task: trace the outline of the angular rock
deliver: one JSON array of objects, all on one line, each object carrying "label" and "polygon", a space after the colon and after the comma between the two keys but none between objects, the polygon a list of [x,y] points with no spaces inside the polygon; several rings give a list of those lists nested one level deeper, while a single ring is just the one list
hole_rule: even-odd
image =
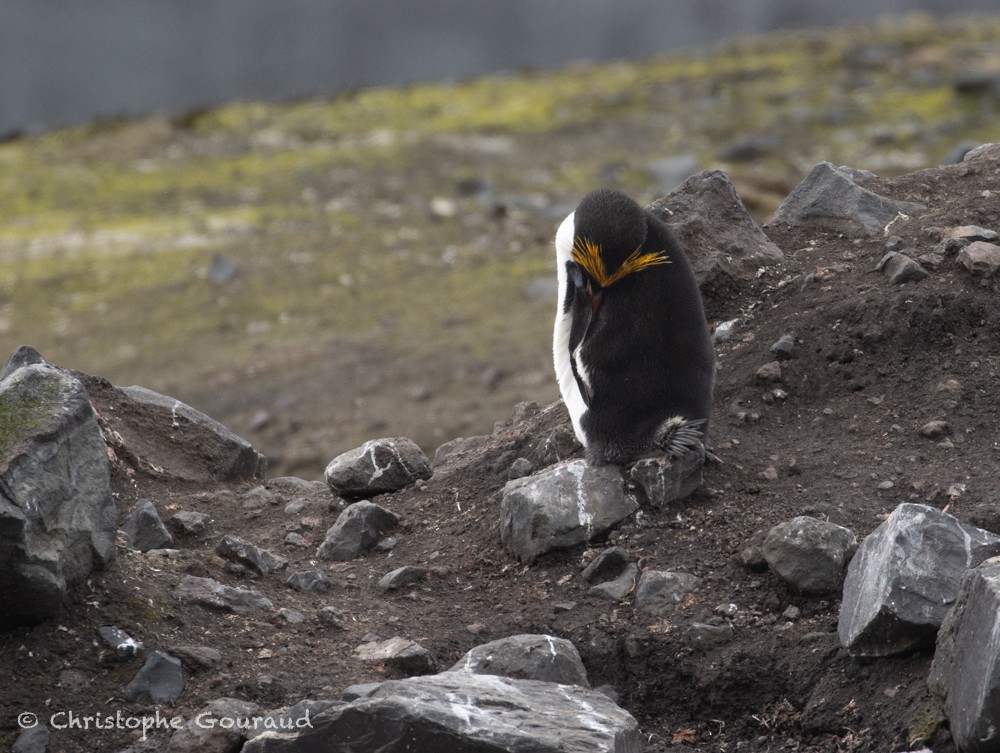
[{"label": "angular rock", "polygon": [[417,674],[433,672],[437,670],[437,660],[430,651],[414,641],[398,637],[394,637],[384,641],[376,641],[362,644],[355,649],[355,653],[360,660],[370,663],[383,663],[387,666],[397,671],[409,674]]},{"label": "angular rock", "polygon": [[245,730],[253,723],[254,719],[262,716],[260,707],[256,703],[234,698],[220,698],[212,701],[200,709],[178,730],[171,736],[166,753],[233,753],[238,750],[247,737]]},{"label": "angular rock", "polygon": [[997,231],[988,229],[973,225],[966,225],[947,228],[942,234],[942,240],[959,239],[970,242],[979,241],[994,243],[1000,240],[1000,235]]},{"label": "angular rock", "polygon": [[965,751],[1000,751],[1000,652],[997,648],[1000,644],[1000,558],[991,558],[964,574],[953,608],[948,613],[940,629],[928,684],[932,690],[942,697],[952,736],[959,749]]},{"label": "angular rock", "polygon": [[724,285],[727,281],[752,279],[760,268],[784,262],[784,254],[764,233],[747,211],[728,176],[723,171],[705,171],[689,177],[677,190],[651,204],[648,209],[670,226],[681,242],[690,261],[697,281],[702,288]]},{"label": "angular rock", "polygon": [[[218,481],[235,482],[261,478],[266,470],[266,458],[255,450],[249,443],[218,422],[178,400],[138,386],[118,388],[97,377],[86,377],[85,383],[95,403],[110,428],[118,433],[127,447],[134,448],[145,465],[157,468],[160,474],[193,481]],[[114,407],[104,411],[103,406]]]},{"label": "angular rock", "polygon": [[602,550],[587,567],[581,572],[581,576],[588,582],[594,582],[616,577],[621,573],[630,561],[629,555],[623,547],[615,546]]},{"label": "angular rock", "polygon": [[235,536],[226,535],[216,547],[216,552],[224,558],[250,568],[261,575],[265,575],[283,569],[287,564],[287,560],[271,553]]},{"label": "angular rock", "polygon": [[593,467],[581,459],[559,464],[529,478],[510,481],[505,485],[501,505],[500,535],[503,545],[522,562],[531,563],[538,556],[554,549],[574,546],[602,535],[638,509],[638,502],[626,493],[620,469],[612,465]]},{"label": "angular rock", "polygon": [[294,625],[303,623],[305,620],[305,615],[301,612],[297,610],[289,608],[282,608],[278,610],[278,615],[288,623]]},{"label": "angular rock", "polygon": [[104,568],[114,559],[117,513],[111,494],[107,448],[86,391],[77,378],[42,361],[36,351],[25,346],[13,353],[3,369],[6,376],[0,383],[0,629],[37,623],[59,613],[69,589],[85,580],[94,569]]},{"label": "angular rock", "polygon": [[688,573],[650,570],[643,573],[636,588],[636,609],[646,617],[657,617],[670,613],[677,604],[681,603],[688,594],[700,585],[700,579]]},{"label": "angular rock", "polygon": [[331,461],[326,467],[325,478],[333,493],[346,497],[368,497],[383,493],[397,491],[420,479],[429,479],[432,474],[432,467],[426,456],[414,442],[406,438],[386,438],[368,441],[360,447],[342,454]]},{"label": "angular rock", "polygon": [[883,656],[900,653],[932,643],[946,613],[957,597],[961,580],[967,569],[1000,552],[1000,536],[962,523],[953,517],[927,505],[905,503],[898,506],[884,523],[864,539],[847,570],[837,632],[841,642],[852,654],[864,656]]},{"label": "angular rock", "polygon": [[184,681],[181,660],[162,651],[154,651],[149,657],[130,683],[125,687],[124,696],[128,701],[158,704],[176,700],[184,690]]},{"label": "angular rock", "polygon": [[272,602],[259,592],[255,591],[230,587],[210,578],[188,575],[183,578],[174,591],[175,595],[181,600],[228,612],[247,613],[264,609],[269,610],[273,608]]},{"label": "angular rock", "polygon": [[129,547],[140,552],[146,552],[153,549],[164,549],[173,547],[173,538],[162,521],[153,503],[148,500],[140,500],[126,516],[122,524],[122,529],[128,540]]},{"label": "angular rock", "polygon": [[204,532],[206,527],[210,520],[209,515],[195,511],[178,511],[167,521],[171,528],[179,535],[196,536]]},{"label": "angular rock", "polygon": [[731,624],[716,625],[698,622],[694,622],[688,628],[686,635],[688,640],[695,646],[704,650],[727,644],[733,640],[735,631]]},{"label": "angular rock", "polygon": [[302,592],[318,593],[328,591],[331,587],[331,583],[326,573],[321,570],[315,569],[293,573],[286,581],[286,584],[294,590]]},{"label": "angular rock", "polygon": [[884,255],[877,266],[878,270],[883,272],[892,284],[903,284],[919,281],[927,277],[929,273],[916,261],[904,254],[896,252],[891,252]]},{"label": "angular rock", "polygon": [[937,439],[947,435],[950,431],[950,426],[946,421],[938,419],[927,422],[921,427],[919,433],[923,436],[930,439]]},{"label": "angular rock", "polygon": [[49,744],[50,734],[48,727],[42,724],[40,724],[22,732],[15,741],[11,749],[11,753],[47,753]]},{"label": "angular rock", "polygon": [[973,275],[989,278],[995,276],[1000,268],[1000,245],[981,241],[975,241],[959,251],[957,258],[958,263],[960,264]]},{"label": "angular rock", "polygon": [[337,608],[331,605],[327,605],[318,610],[317,617],[323,623],[336,629],[344,629],[343,620],[343,613]]},{"label": "angular rock", "polygon": [[796,346],[796,337],[792,334],[786,334],[782,336],[770,346],[769,351],[780,359],[790,358]]},{"label": "angular rock", "polygon": [[99,627],[97,632],[102,640],[115,654],[118,659],[123,661],[137,656],[143,649],[143,642],[137,641],[120,628],[108,625]]},{"label": "angular rock", "polygon": [[859,176],[849,168],[835,166],[828,162],[819,162],[793,190],[772,217],[771,224],[784,224],[801,227],[813,227],[852,233],[859,231],[869,235],[881,234],[888,225],[901,214],[912,214],[925,209],[923,205],[893,200],[876,194],[858,185]]},{"label": "angular rock", "polygon": [[576,646],[569,640],[548,635],[523,634],[506,637],[474,647],[463,656],[449,671],[491,675],[590,687],[585,669]]},{"label": "angular rock", "polygon": [[839,592],[844,579],[846,565],[857,548],[857,539],[849,529],[829,522],[806,516],[800,516],[773,526],[766,536],[762,548],[762,554],[773,573],[803,593],[820,594]]},{"label": "angular rock", "polygon": [[[342,702],[331,700],[321,700],[305,699],[288,708],[270,712],[267,716],[257,717],[254,727],[245,731],[247,739],[252,739],[269,733],[292,733],[296,730],[312,727],[312,718],[329,709],[341,706]],[[377,688],[380,683],[373,683],[372,687]]]},{"label": "angular rock", "polygon": [[672,503],[686,498],[702,485],[704,480],[703,472],[705,461],[705,451],[701,448],[687,450],[683,455],[672,458],[661,456],[642,459],[633,464],[629,472],[631,480],[639,486],[650,504],[660,509],[666,509]]},{"label": "angular rock", "polygon": [[638,564],[630,562],[618,576],[613,579],[591,587],[588,591],[589,595],[614,601],[619,601],[627,596],[635,587],[639,571]]},{"label": "angular rock", "polygon": [[403,566],[392,571],[383,576],[378,583],[380,589],[387,590],[396,590],[423,580],[429,571],[427,568],[416,566]]},{"label": "angular rock", "polygon": [[[339,753],[352,748],[393,753],[448,750],[457,753],[593,753],[639,753],[641,746],[637,721],[600,692],[572,686],[467,673],[446,672],[431,676],[386,682],[367,695],[350,703],[336,704],[311,716],[309,726],[293,731],[258,735],[244,746],[242,753]],[[350,743],[363,740],[363,748]]]},{"label": "angular rock", "polygon": [[187,668],[196,671],[214,669],[220,665],[223,657],[219,650],[208,646],[199,646],[183,645],[171,648],[170,653],[178,657]]},{"label": "angular rock", "polygon": [[398,525],[398,517],[388,510],[376,504],[366,501],[361,501],[351,505],[339,515],[337,520],[327,532],[325,539],[318,549],[316,556],[320,558],[345,561],[354,559],[372,548],[380,537]]}]

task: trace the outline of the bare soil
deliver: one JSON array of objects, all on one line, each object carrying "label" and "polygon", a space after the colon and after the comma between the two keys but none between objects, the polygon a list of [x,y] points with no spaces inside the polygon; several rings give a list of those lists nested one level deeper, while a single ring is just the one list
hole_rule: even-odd
[{"label": "bare soil", "polygon": [[[858,661],[840,648],[835,632],[840,600],[796,594],[769,572],[745,566],[740,554],[775,523],[801,514],[823,517],[866,536],[903,500],[926,501],[976,525],[1000,531],[1000,416],[996,387],[1000,365],[1000,308],[996,281],[973,277],[950,257],[924,281],[895,287],[876,269],[886,238],[767,226],[766,233],[786,254],[786,263],[705,301],[711,321],[739,318],[733,338],[720,344],[713,441],[724,463],[707,467],[705,486],[667,512],[650,508],[608,536],[647,568],[682,570],[700,577],[701,585],[669,618],[650,624],[637,616],[630,597],[617,604],[589,597],[580,567],[603,543],[556,552],[525,568],[501,549],[498,531],[500,493],[511,462],[566,418],[560,405],[537,412],[521,408],[481,448],[442,467],[428,483],[374,500],[403,516],[392,552],[376,551],[350,563],[316,562],[313,553],[341,508],[329,492],[318,488],[302,513],[286,514],[280,485],[274,503],[250,512],[243,505],[248,488],[208,487],[152,474],[120,454],[112,478],[122,515],[140,498],[152,499],[165,520],[180,509],[207,512],[212,520],[204,535],[176,541],[180,554],[165,560],[120,549],[116,563],[81,586],[61,619],[0,636],[0,664],[9,671],[0,714],[0,742],[13,742],[19,712],[134,715],[153,711],[122,700],[123,689],[143,661],[103,661],[95,632],[99,625],[116,624],[153,649],[205,644],[222,651],[222,667],[187,674],[181,699],[161,711],[188,718],[213,698],[235,695],[272,709],[308,697],[336,697],[347,685],[386,678],[386,667],[363,665],[352,652],[366,634],[412,638],[434,652],[445,669],[474,645],[515,633],[544,632],[572,639],[580,650],[594,686],[609,685],[640,722],[646,751],[903,751],[930,745],[936,753],[954,750],[939,704],[925,686],[932,653],[924,651],[877,661]],[[932,250],[945,227],[973,224],[1000,230],[1000,155],[871,182],[869,189],[929,208],[891,227],[914,255]],[[274,612],[240,617],[178,602],[172,592],[186,573],[264,592],[276,605],[303,611],[307,621],[291,626]],[[240,536],[289,559],[288,571],[257,579],[217,557],[213,549],[225,533]],[[51,751],[117,751],[136,739],[132,731],[54,730]],[[736,628],[733,641],[718,647],[696,648],[685,635],[688,625],[723,615]],[[384,573],[408,563],[433,567],[426,581],[400,592],[382,593],[375,584]],[[326,595],[299,594],[283,584],[288,572],[323,567],[335,585]],[[757,368],[775,359],[768,347],[789,332],[798,340],[775,385],[755,380]],[[227,396],[267,391],[267,370],[251,380],[226,385]],[[301,404],[323,399],[327,384],[310,378],[298,384]],[[316,610],[329,603],[344,611],[343,631],[316,620]],[[949,433],[928,440],[918,430],[931,419],[947,420]],[[290,527],[300,530],[310,546],[295,549],[282,543]],[[368,366],[377,373],[397,366],[375,361]],[[78,670],[84,681],[74,684],[64,670]],[[114,412],[94,398],[103,416]]]}]

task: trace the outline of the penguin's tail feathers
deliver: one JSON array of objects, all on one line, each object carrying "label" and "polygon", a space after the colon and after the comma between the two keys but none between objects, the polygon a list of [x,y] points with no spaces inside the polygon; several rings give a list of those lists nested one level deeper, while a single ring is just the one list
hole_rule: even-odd
[{"label": "penguin's tail feathers", "polygon": [[678,457],[692,450],[700,449],[710,454],[709,446],[704,431],[707,419],[691,420],[678,416],[667,419],[656,432],[655,443],[658,448],[673,457]]}]

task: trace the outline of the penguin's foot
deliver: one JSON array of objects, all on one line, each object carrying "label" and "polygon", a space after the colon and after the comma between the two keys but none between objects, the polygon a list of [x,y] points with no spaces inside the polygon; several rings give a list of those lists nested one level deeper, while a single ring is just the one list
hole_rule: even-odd
[{"label": "penguin's foot", "polygon": [[671,457],[677,457],[693,449],[701,449],[705,451],[706,457],[711,454],[706,446],[704,430],[706,419],[688,420],[678,417],[667,420],[660,428],[655,439],[655,445]]}]

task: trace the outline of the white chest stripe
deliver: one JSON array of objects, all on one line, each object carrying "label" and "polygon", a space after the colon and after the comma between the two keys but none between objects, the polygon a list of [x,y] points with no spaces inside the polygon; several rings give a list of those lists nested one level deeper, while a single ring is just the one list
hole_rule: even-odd
[{"label": "white chest stripe", "polygon": [[[571,325],[571,316],[563,310],[568,283],[566,272],[566,263],[572,259],[571,255],[575,229],[573,212],[562,223],[557,231],[555,244],[557,261],[558,295],[553,340],[553,360],[560,391],[569,413],[577,439],[586,447],[586,437],[582,429],[581,420],[587,409],[574,375],[569,344]],[[589,382],[578,356],[572,354],[581,377],[589,387]]]}]

